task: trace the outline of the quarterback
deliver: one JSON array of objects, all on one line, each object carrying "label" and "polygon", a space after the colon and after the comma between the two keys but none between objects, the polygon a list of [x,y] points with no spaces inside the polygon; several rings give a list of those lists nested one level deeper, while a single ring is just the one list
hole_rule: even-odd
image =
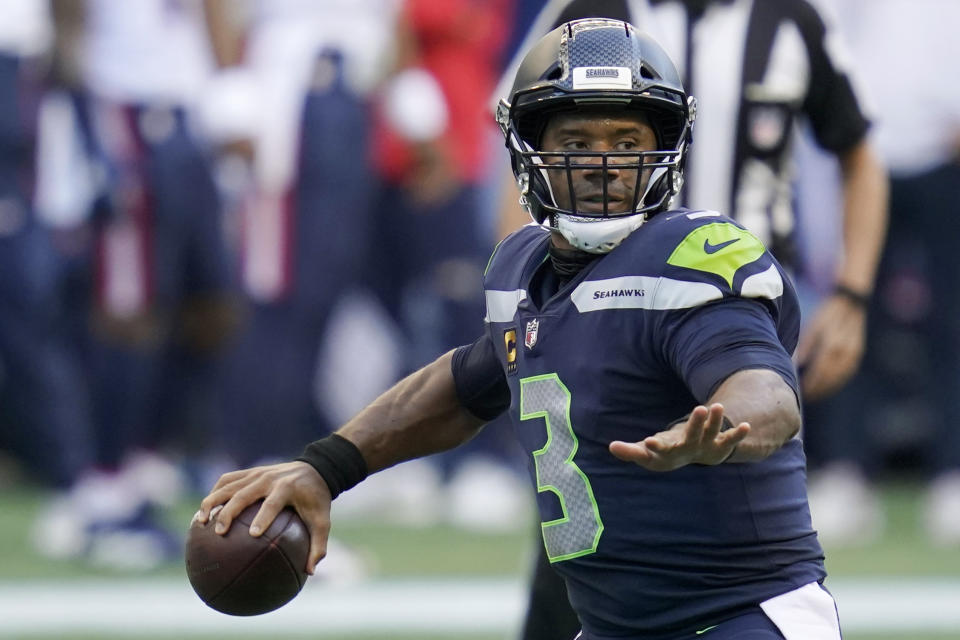
[{"label": "quarterback", "polygon": [[484,275],[486,333],[397,383],[332,436],[310,444],[296,461],[224,474],[202,503],[198,517],[206,521],[213,506],[224,505],[219,517],[223,531],[249,503],[266,498],[250,532],[258,536],[286,504],[295,507],[311,530],[310,571],[325,553],[332,499],[368,475],[411,458],[446,450],[469,440],[488,420],[508,411],[528,459],[547,556],[566,582],[585,640],[710,638],[840,640],[835,603],[824,587],[823,553],[812,528],[807,503],[796,374],[790,356],[797,343],[800,311],[787,275],[753,234],[719,212],[670,208],[679,190],[697,108],[660,45],[628,24],[610,19],[585,19],[563,25],[531,47],[497,113],[523,202],[534,220],[497,246]]}]

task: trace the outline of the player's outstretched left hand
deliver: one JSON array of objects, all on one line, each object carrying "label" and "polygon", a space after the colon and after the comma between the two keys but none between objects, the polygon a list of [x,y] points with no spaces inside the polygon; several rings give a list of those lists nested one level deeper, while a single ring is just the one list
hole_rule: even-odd
[{"label": "player's outstretched left hand", "polygon": [[692,411],[687,421],[635,443],[619,441],[610,442],[609,449],[613,455],[624,461],[632,462],[652,471],[670,471],[691,464],[715,465],[724,462],[730,456],[734,449],[750,432],[750,423],[743,422],[731,429],[722,432],[724,409],[721,404],[715,403],[708,408],[700,405]]},{"label": "player's outstretched left hand", "polygon": [[201,502],[200,509],[194,517],[201,523],[206,523],[213,508],[219,505],[224,505],[217,517],[218,524],[215,532],[222,535],[228,531],[233,520],[247,507],[263,497],[264,501],[250,527],[250,534],[257,537],[267,530],[278,514],[288,505],[294,508],[309,530],[311,542],[306,571],[312,575],[318,562],[325,556],[331,523],[330,518],[331,495],[327,485],[314,468],[306,463],[297,461],[257,467],[227,473],[221,476],[211,491]]}]

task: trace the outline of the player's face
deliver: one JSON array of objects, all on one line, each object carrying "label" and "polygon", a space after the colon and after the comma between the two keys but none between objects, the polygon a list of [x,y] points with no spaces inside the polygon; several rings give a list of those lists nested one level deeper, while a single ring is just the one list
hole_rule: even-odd
[{"label": "player's face", "polygon": [[[566,170],[547,170],[556,203],[559,208],[588,213],[604,213],[604,180],[606,180],[607,213],[624,213],[633,209],[636,194],[642,195],[651,170],[639,171],[640,153],[657,150],[656,134],[645,116],[639,113],[594,111],[579,111],[557,114],[548,122],[541,140],[541,150],[545,152],[574,152],[581,151],[595,155],[570,156],[569,164],[589,167]],[[605,172],[598,152],[627,152],[626,154],[608,157]],[[548,165],[564,165],[564,158],[545,155],[542,160]]]}]

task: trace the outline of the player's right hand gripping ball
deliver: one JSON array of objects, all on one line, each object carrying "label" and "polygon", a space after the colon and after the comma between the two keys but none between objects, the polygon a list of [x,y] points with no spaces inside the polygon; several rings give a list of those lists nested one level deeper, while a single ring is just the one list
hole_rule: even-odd
[{"label": "player's right hand gripping ball", "polygon": [[262,503],[258,502],[246,508],[235,520],[226,535],[214,533],[219,508],[212,513],[206,524],[200,524],[195,518],[191,523],[186,542],[185,556],[187,573],[193,589],[206,604],[220,612],[238,616],[259,615],[276,609],[287,603],[299,593],[307,578],[306,568],[310,541],[308,530],[294,510],[287,508],[280,513],[265,533],[258,537],[249,535],[249,527]]}]

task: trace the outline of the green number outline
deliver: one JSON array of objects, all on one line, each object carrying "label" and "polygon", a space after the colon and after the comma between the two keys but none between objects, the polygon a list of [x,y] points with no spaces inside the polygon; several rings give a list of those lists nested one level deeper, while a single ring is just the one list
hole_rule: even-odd
[{"label": "green number outline", "polygon": [[566,500],[558,487],[542,482],[538,459],[545,454],[553,442],[553,427],[546,409],[527,413],[523,413],[524,401],[524,388],[527,384],[543,380],[552,379],[565,394],[565,426],[573,441],[571,452],[564,462],[571,467],[582,480],[593,511],[593,517],[596,524],[596,532],[590,545],[579,550],[559,556],[549,557],[549,548],[547,552],[550,563],[562,561],[591,554],[596,552],[604,527],[590,481],[573,459],[579,448],[579,441],[573,429],[570,417],[570,410],[572,394],[556,373],[550,373],[520,379],[521,405],[520,421],[543,417],[548,437],[543,447],[533,452],[538,492],[551,491],[559,498],[563,517],[547,522],[541,522],[541,530],[545,532],[548,528],[561,525],[570,521],[569,513]]}]

